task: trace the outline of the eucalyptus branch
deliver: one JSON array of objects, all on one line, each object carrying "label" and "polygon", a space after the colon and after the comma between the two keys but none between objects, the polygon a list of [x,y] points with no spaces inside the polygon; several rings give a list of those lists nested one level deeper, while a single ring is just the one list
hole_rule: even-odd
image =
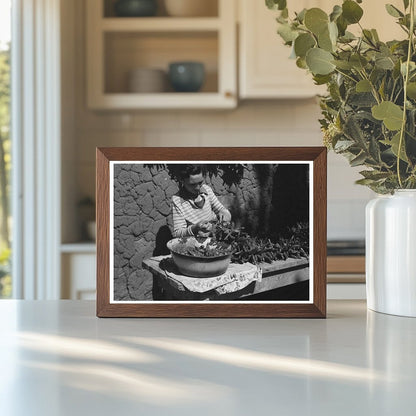
[{"label": "eucalyptus branch", "polygon": [[393,98],[394,94],[394,91],[396,87],[397,82],[398,81],[394,80],[392,90],[390,95],[389,100],[395,102],[393,99],[394,97]]},{"label": "eucalyptus branch", "polygon": [[395,103],[396,103],[399,97],[403,90],[403,88],[400,88],[395,97],[393,101]]},{"label": "eucalyptus branch", "polygon": [[374,85],[369,78],[364,68],[362,66],[362,71],[360,71],[360,75],[361,75],[363,79],[367,80],[370,85],[372,94],[378,104],[380,104],[380,100],[381,101],[377,91]]},{"label": "eucalyptus branch", "polygon": [[409,78],[409,71],[412,54],[413,45],[414,29],[414,0],[410,0],[409,7],[410,5],[410,25],[408,46],[408,50],[406,64],[406,70],[404,78],[404,85],[403,90],[404,92],[403,109],[402,125],[401,126],[399,143],[397,155],[397,172],[399,185],[402,189],[403,187],[400,170],[400,158],[404,139],[404,135],[406,124],[407,97],[407,85]]},{"label": "eucalyptus branch", "polygon": [[359,82],[354,78],[343,72],[337,68],[335,68],[335,71],[342,75],[351,80],[355,83]]}]

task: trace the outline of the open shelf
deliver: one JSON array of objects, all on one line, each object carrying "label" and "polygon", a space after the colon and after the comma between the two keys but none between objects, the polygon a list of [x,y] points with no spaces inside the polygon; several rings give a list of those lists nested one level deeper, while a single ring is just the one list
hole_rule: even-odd
[{"label": "open shelf", "polygon": [[[217,11],[215,16],[191,17],[168,17],[162,7],[156,17],[115,17],[113,11],[113,1],[90,0],[86,3],[87,13],[87,100],[89,108],[98,110],[125,109],[166,109],[170,108],[195,109],[222,109],[235,108],[237,104],[236,31],[236,16],[235,3],[228,0],[211,0]],[[182,93],[175,92],[168,81],[164,87],[152,88],[140,88],[140,91],[158,91],[149,93],[137,93],[138,88],[129,88],[129,75],[132,71],[144,68],[164,71],[166,80],[170,63],[184,61],[200,62],[204,65],[205,77],[203,85],[198,92]]]},{"label": "open shelf", "polygon": [[[197,16],[193,17],[186,17],[186,19],[193,19],[196,17],[219,17],[219,0],[204,0],[203,9],[202,13]],[[102,16],[106,19],[116,17],[115,10],[115,4],[117,0],[99,0],[103,6]],[[142,17],[139,19],[152,19],[160,17],[165,17],[173,19],[174,17],[169,15],[168,10],[165,4],[165,0],[157,0],[157,11],[156,16],[152,17]],[[119,17],[122,19],[127,20],[134,19],[133,17]]]},{"label": "open shelf", "polygon": [[[175,100],[185,98],[190,94],[195,95],[203,93],[218,93],[218,41],[216,32],[208,32],[193,34],[186,32],[141,33],[131,32],[113,32],[105,34],[104,46],[105,62],[105,79],[104,94],[130,94],[128,86],[128,79],[130,71],[139,68],[148,68],[164,70],[167,80],[169,64],[173,62],[184,61],[197,61],[203,63],[205,68],[205,80],[200,92],[176,94]],[[154,94],[173,93],[175,92],[167,81],[165,91]]]},{"label": "open shelf", "polygon": [[220,27],[220,20],[214,17],[200,18],[188,18],[157,17],[153,18],[111,18],[103,19],[101,25],[102,30],[107,32],[114,31],[135,31],[139,32],[156,31],[162,32],[179,30],[177,31],[201,31],[218,30]]}]

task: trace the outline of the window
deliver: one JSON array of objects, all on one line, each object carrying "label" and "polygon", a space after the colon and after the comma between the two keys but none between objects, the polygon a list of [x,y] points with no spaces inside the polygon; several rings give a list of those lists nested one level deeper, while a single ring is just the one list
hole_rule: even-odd
[{"label": "window", "polygon": [[10,208],[10,174],[11,164],[10,111],[10,64],[11,28],[11,0],[0,0],[0,298],[11,298],[12,288],[10,262],[11,248],[10,227],[11,223]]}]

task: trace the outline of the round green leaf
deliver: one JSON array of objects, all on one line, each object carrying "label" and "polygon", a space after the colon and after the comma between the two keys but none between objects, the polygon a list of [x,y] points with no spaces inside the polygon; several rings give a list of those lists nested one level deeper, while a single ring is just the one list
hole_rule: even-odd
[{"label": "round green leaf", "polygon": [[297,68],[298,67],[302,69],[308,69],[307,64],[306,66],[306,61],[304,57],[298,57],[296,61]]},{"label": "round green leaf", "polygon": [[306,62],[310,71],[314,74],[325,75],[331,73],[335,69],[335,65],[332,63],[333,57],[331,53],[322,49],[318,48],[313,48],[308,51],[306,55]]},{"label": "round green leaf", "polygon": [[332,44],[335,45],[336,45],[337,40],[338,36],[338,28],[336,24],[337,23],[331,22],[328,25],[329,35],[331,39]]},{"label": "round green leaf", "polygon": [[350,0],[346,0],[342,5],[343,14],[342,15],[349,24],[353,24],[359,22],[363,14],[363,9],[354,1]]},{"label": "round green leaf", "polygon": [[296,55],[296,56],[301,57],[305,57],[308,50],[314,47],[316,43],[314,38],[308,33],[304,33],[299,35],[296,39],[294,43],[294,47]]},{"label": "round green leaf", "polygon": [[342,12],[342,7],[338,5],[335,5],[331,14],[330,13],[330,18],[331,22],[332,22],[336,21],[339,16],[341,16]]},{"label": "round green leaf", "polygon": [[295,12],[296,16],[296,20],[297,20],[302,23],[304,22],[305,15],[307,10],[305,7],[304,9],[303,9],[298,13]]},{"label": "round green leaf", "polygon": [[384,101],[379,104],[372,107],[372,114],[375,119],[383,121],[385,125],[388,129],[393,131],[400,130],[402,125],[403,111],[400,106],[397,105],[390,101]]},{"label": "round green leaf", "polygon": [[286,0],[266,0],[266,5],[269,9],[276,10],[282,10],[286,8]]},{"label": "round green leaf", "polygon": [[298,37],[298,32],[292,29],[290,25],[288,24],[280,24],[277,31],[278,33],[286,43],[289,43],[296,39],[297,35]]},{"label": "round green leaf", "polygon": [[328,21],[328,16],[322,9],[318,8],[312,8],[307,10],[305,14],[304,23],[309,30],[316,35],[318,35],[326,30]]},{"label": "round green leaf", "polygon": [[407,84],[407,94],[408,98],[415,100],[416,100],[416,82],[412,82]]},{"label": "round green leaf", "polygon": [[318,74],[313,76],[313,79],[316,85],[321,85],[330,83],[331,79],[331,75],[318,75]]},{"label": "round green leaf", "polygon": [[348,23],[345,18],[342,15],[338,17],[338,18],[336,21],[337,26],[340,36],[344,36],[346,32],[347,26],[348,28]]},{"label": "round green leaf", "polygon": [[[391,150],[396,157],[399,156],[400,159],[408,163],[408,159],[406,153],[404,140],[403,139],[402,144],[400,147],[400,151],[399,153],[400,137],[400,132],[398,132],[392,139],[390,142],[385,142],[383,143],[391,146]],[[399,155],[400,152],[400,157]]]},{"label": "round green leaf", "polygon": [[356,85],[356,91],[359,92],[371,92],[371,83],[367,80],[364,79],[364,80],[359,81]]},{"label": "round green leaf", "polygon": [[347,61],[339,60],[335,60],[333,61],[332,61],[336,67],[342,70],[348,70],[352,69],[352,65]]},{"label": "round green leaf", "polygon": [[379,69],[391,70],[393,69],[395,64],[392,58],[393,57],[387,57],[381,56],[376,58],[375,63],[376,67],[381,68]]},{"label": "round green leaf", "polygon": [[366,59],[362,56],[358,54],[353,54],[355,55],[352,55],[349,61],[353,67],[359,70],[363,69],[368,63]]},{"label": "round green leaf", "polygon": [[334,46],[331,39],[328,28],[325,31],[321,32],[318,36],[318,44],[320,48],[325,50],[329,52],[331,52],[334,50]]}]

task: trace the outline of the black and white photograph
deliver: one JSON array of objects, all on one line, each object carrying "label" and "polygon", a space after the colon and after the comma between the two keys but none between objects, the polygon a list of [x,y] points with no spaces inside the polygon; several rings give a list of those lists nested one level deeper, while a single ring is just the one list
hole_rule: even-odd
[{"label": "black and white photograph", "polygon": [[191,161],[182,162],[112,161],[110,165],[110,303],[172,302],[216,302],[313,303],[312,226],[312,162],[306,161],[235,162]]}]

